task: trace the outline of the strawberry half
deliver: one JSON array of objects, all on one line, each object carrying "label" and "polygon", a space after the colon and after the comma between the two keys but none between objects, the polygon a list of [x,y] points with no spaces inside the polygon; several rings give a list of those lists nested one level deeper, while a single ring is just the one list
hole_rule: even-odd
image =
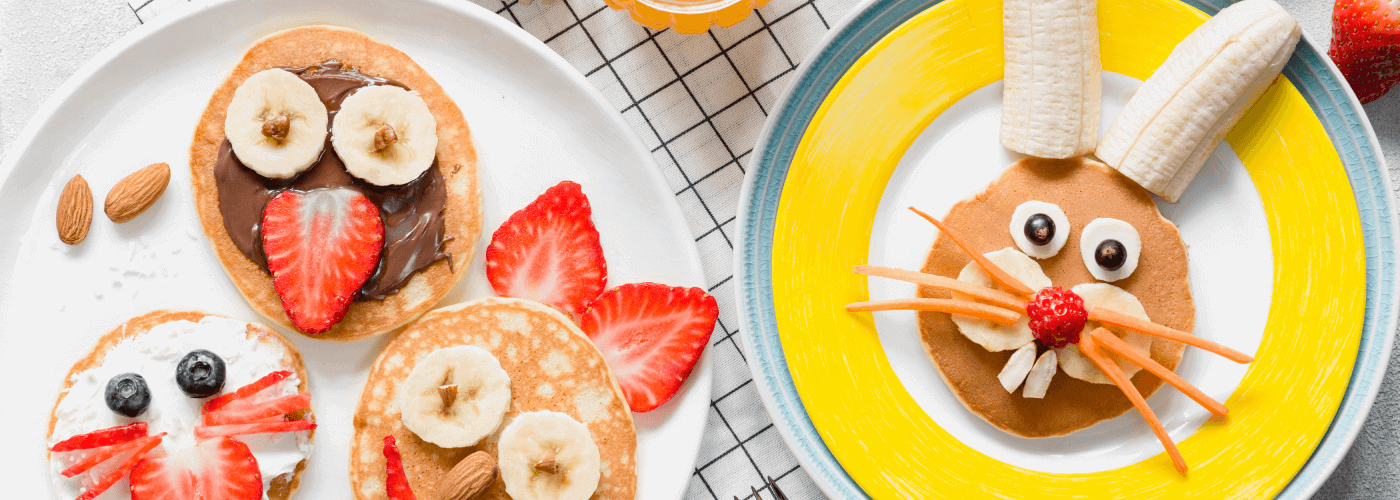
[{"label": "strawberry half", "polygon": [[383,450],[386,460],[387,479],[386,483],[387,495],[390,500],[417,500],[408,482],[399,450],[396,444],[396,440],[392,435],[385,437]]},{"label": "strawberry half", "polygon": [[332,188],[305,192],[285,191],[273,198],[264,208],[262,222],[262,242],[276,291],[290,320],[298,329],[309,334],[323,333],[342,319],[363,285],[377,268],[384,235],[384,225],[377,206],[361,193],[347,188]]},{"label": "strawberry half", "polygon": [[699,288],[672,287],[654,283],[625,284],[604,292],[589,307],[578,324],[599,349],[619,383],[632,411],[645,412],[655,409],[673,397],[696,364],[716,324],[718,311],[715,299]]},{"label": "strawberry half", "polygon": [[56,444],[49,450],[53,452],[64,452],[110,446],[136,440],[148,435],[148,424],[144,422],[136,422],[131,424],[104,429],[71,437]]},{"label": "strawberry half", "polygon": [[130,475],[132,500],[260,500],[264,491],[258,463],[246,444],[232,438],[223,437],[205,441],[166,457],[145,459],[136,464]]},{"label": "strawberry half", "polygon": [[575,317],[605,288],[607,272],[598,233],[591,219],[591,207],[579,184],[569,181],[563,181],[545,192],[524,208],[516,212],[496,230],[486,251],[486,273],[491,286],[498,295],[533,300],[553,306]]},{"label": "strawberry half", "polygon": [[256,394],[277,385],[292,375],[292,371],[284,370],[278,370],[270,373],[249,384],[239,388],[232,392],[224,394],[206,402],[203,408],[203,412],[208,413],[214,412],[236,401],[245,401],[250,399]]},{"label": "strawberry half", "polygon": [[1328,53],[1353,89],[1361,103],[1369,103],[1379,98],[1400,80],[1400,8],[1388,0],[1337,0],[1334,6],[1333,19],[1333,37]]}]

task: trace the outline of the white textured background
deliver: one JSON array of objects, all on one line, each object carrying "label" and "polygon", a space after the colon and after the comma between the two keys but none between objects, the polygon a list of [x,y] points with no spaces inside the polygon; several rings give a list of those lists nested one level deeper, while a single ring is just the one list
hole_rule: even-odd
[{"label": "white textured background", "polygon": [[[738,142],[762,125],[764,109],[791,79],[787,78],[827,27],[849,10],[856,0],[776,0],[757,17],[711,36],[686,37],[629,27],[643,41],[603,60],[616,79],[589,79],[614,101],[649,143],[673,157],[658,159],[688,212],[698,199],[713,228],[696,230],[708,277],[715,283],[711,292],[728,295],[728,248],[709,248],[715,231],[727,243],[740,182],[750,144]],[[0,0],[0,155],[53,91],[97,52],[160,11],[165,0]],[[794,500],[816,495],[809,480],[796,470],[758,403],[739,358],[716,364],[716,396],[703,450],[688,498],[750,497],[748,486],[757,486],[759,474],[775,475]],[[1349,454],[1315,499],[1400,499],[1400,362],[1393,359],[1372,413]],[[498,12],[545,40],[574,63],[588,39],[571,40],[574,27],[589,37],[613,31],[598,28],[628,22],[622,14],[600,9],[600,0],[566,0],[569,5],[531,6],[497,0],[471,0]],[[1400,182],[1400,90],[1366,106],[1394,180]],[[1328,46],[1332,3],[1325,0],[1280,0],[1320,46]],[[642,68],[621,68],[631,58],[649,65],[668,64],[681,85],[666,84],[634,97],[630,77]],[[665,117],[676,115],[668,87],[690,93],[701,119],[712,126],[697,128]],[[726,149],[731,162],[693,179],[687,172],[703,147]],[[738,100],[711,113],[709,96],[690,92],[712,86],[736,91]],[[791,64],[771,78],[746,81],[768,61],[781,61]],[[694,150],[670,151],[694,135],[721,136],[701,142]],[[705,71],[720,54],[737,75]],[[733,333],[720,328],[714,348],[724,349]],[[773,43],[748,43],[754,35],[766,31]],[[722,304],[722,319],[732,318],[732,303]],[[591,49],[603,54],[613,49],[596,41]],[[720,52],[689,62],[685,56],[709,52]],[[754,466],[739,475],[728,471]],[[745,111],[751,98],[756,112]]]}]

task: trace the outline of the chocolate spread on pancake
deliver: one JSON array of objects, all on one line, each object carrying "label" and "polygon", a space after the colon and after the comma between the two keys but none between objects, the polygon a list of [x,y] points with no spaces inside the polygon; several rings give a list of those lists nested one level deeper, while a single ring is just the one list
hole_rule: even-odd
[{"label": "chocolate spread on pancake", "polygon": [[[311,167],[292,179],[270,179],[261,176],[238,161],[227,138],[221,143],[214,170],[221,212],[226,231],[240,251],[266,271],[268,266],[261,242],[261,216],[266,203],[285,189],[307,191],[320,188],[349,187],[362,193],[378,206],[385,225],[384,244],[377,269],[361,288],[356,300],[382,299],[396,292],[417,272],[439,260],[451,257],[444,247],[442,214],[446,201],[446,186],[436,161],[418,178],[401,186],[380,187],[350,176],[333,148],[328,134],[321,156]],[[378,85],[404,86],[391,80],[363,74],[336,61],[297,68],[285,68],[311,85],[326,106],[332,124],[343,100],[360,87]]]}]

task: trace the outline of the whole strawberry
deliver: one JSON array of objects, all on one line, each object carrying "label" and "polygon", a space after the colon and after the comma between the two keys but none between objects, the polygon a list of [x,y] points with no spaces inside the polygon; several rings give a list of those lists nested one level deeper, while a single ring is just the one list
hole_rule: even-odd
[{"label": "whole strawberry", "polygon": [[1339,0],[1334,4],[1332,42],[1328,53],[1353,89],[1361,103],[1368,103],[1379,98],[1400,80],[1400,9],[1389,0]]},{"label": "whole strawberry", "polygon": [[1027,305],[1030,329],[1035,337],[1048,347],[1061,348],[1068,344],[1078,344],[1087,319],[1087,314],[1081,297],[1071,291],[1052,286],[1041,289]]}]

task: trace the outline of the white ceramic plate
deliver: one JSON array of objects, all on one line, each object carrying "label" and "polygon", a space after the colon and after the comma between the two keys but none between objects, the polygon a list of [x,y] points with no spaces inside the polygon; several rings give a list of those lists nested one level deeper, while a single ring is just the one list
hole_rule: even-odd
[{"label": "white ceramic plate", "polygon": [[[194,308],[251,321],[262,321],[236,291],[213,256],[196,218],[189,184],[188,153],[194,127],[211,94],[252,43],[273,32],[306,24],[332,24],[361,30],[407,53],[429,72],[459,105],[470,125],[481,164],[485,228],[470,274],[441,302],[441,306],[492,294],[484,276],[483,253],[491,234],[505,218],[563,179],[578,181],[591,201],[609,267],[609,286],[641,281],[705,287],[700,261],[675,199],[649,154],[620,116],[567,62],[524,31],[475,4],[442,0],[397,1],[390,10],[377,3],[322,0],[267,2],[229,0],[182,7],[127,35],[84,66],[41,108],[0,164],[0,236],[0,318],[0,380],[4,380],[3,469],[7,471],[6,498],[52,498],[44,449],[49,413],[68,368],[90,350],[96,338],[127,318],[158,308]],[[302,484],[300,498],[351,498],[348,467],[353,412],[368,370],[388,338],[338,345],[288,333],[305,356],[319,425],[315,452]],[[703,357],[677,398],[652,413],[637,414],[639,498],[680,498],[688,484],[704,427],[711,382],[709,355]],[[171,187],[149,212],[126,224],[114,225],[99,212],[106,192],[123,175],[158,160],[172,164]],[[54,227],[54,206],[64,182],[81,173],[93,188],[98,211],[86,241],[73,248],[59,242]]]}]

